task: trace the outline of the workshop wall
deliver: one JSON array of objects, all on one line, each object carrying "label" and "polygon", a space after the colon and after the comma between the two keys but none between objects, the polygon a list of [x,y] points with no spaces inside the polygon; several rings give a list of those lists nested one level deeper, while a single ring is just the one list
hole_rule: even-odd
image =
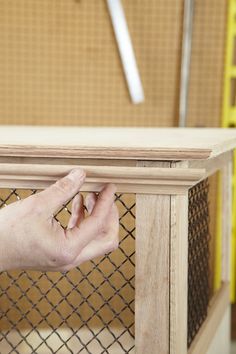
[{"label": "workshop wall", "polygon": [[[131,103],[124,76],[105,0],[44,0],[40,1],[24,0],[0,1],[0,124],[88,125],[117,126],[169,126],[176,125],[178,120],[178,110],[183,11],[183,0],[147,0],[123,1],[125,11],[146,97],[145,103],[136,106]],[[215,126],[219,124],[221,108],[221,101],[226,11],[226,2],[219,0],[196,0],[193,40],[188,121],[190,126]]]}]

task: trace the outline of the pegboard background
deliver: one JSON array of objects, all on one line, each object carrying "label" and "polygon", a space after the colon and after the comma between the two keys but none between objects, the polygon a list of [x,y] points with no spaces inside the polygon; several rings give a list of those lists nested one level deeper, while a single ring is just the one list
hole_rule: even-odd
[{"label": "pegboard background", "polygon": [[221,126],[221,118],[223,95],[223,79],[225,55],[225,46],[227,19],[227,1],[215,0],[195,0],[195,5],[193,38],[190,85],[188,120],[189,126],[206,127],[214,127]]},{"label": "pegboard background", "polygon": [[[113,32],[105,0],[9,0],[0,2],[0,124],[84,125],[117,126],[172,126],[177,124],[183,12],[183,0],[123,0],[124,7],[146,96],[146,103],[136,106],[131,103],[123,73]],[[195,10],[189,103],[188,126],[219,126],[221,110],[222,80],[224,60],[224,46],[227,2],[220,0],[195,0]]]}]

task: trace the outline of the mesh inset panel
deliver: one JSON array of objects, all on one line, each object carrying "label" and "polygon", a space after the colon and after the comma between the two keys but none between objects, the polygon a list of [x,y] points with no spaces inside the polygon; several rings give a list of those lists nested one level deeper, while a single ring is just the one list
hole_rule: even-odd
[{"label": "mesh inset panel", "polygon": [[209,282],[209,242],[210,238],[209,229],[209,206],[208,199],[209,187],[208,178],[190,189],[189,192],[189,210],[188,215],[189,219],[188,240],[189,244],[188,257],[188,345],[189,347],[206,317],[209,300],[210,289]]},{"label": "mesh inset panel", "polygon": [[[29,353],[45,354],[56,353],[60,354],[73,353],[87,353],[96,354],[109,353],[113,354],[134,353],[134,258],[135,204],[134,195],[118,194],[116,201],[120,214],[120,247],[113,253],[82,265],[76,269],[63,274],[50,272],[46,273],[26,271],[0,272],[0,353],[8,354],[13,353]],[[0,190],[0,207],[36,192],[28,190]],[[56,217],[64,227],[70,216],[70,202],[57,213]]]}]

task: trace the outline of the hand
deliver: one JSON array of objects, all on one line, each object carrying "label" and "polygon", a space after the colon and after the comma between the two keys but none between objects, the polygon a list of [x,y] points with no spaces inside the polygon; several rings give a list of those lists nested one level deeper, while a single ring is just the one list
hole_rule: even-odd
[{"label": "hand", "polygon": [[[81,264],[81,263],[98,256],[103,255],[117,248],[119,243],[118,236],[119,225],[118,216],[118,211],[114,201],[115,186],[111,184],[106,185],[97,198],[95,193],[89,193],[85,201],[89,215],[85,218],[82,196],[78,193],[85,179],[85,174],[82,169],[78,168],[73,170],[65,177],[56,182],[56,183],[43,191],[27,198],[16,202],[0,210],[0,270],[19,269],[31,269],[45,271],[66,271]],[[60,207],[71,199],[76,194],[72,202],[72,214],[66,230],[63,229],[53,217]]]}]

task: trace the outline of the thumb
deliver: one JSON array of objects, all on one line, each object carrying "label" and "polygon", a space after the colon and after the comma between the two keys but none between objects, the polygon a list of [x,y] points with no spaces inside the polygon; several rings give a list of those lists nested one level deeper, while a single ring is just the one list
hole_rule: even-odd
[{"label": "thumb", "polygon": [[84,170],[80,168],[76,168],[71,171],[68,175],[58,180],[57,182],[38,194],[39,199],[41,197],[44,204],[44,208],[46,213],[54,214],[62,205],[67,203],[74,195],[78,193],[85,180],[86,175]]}]

